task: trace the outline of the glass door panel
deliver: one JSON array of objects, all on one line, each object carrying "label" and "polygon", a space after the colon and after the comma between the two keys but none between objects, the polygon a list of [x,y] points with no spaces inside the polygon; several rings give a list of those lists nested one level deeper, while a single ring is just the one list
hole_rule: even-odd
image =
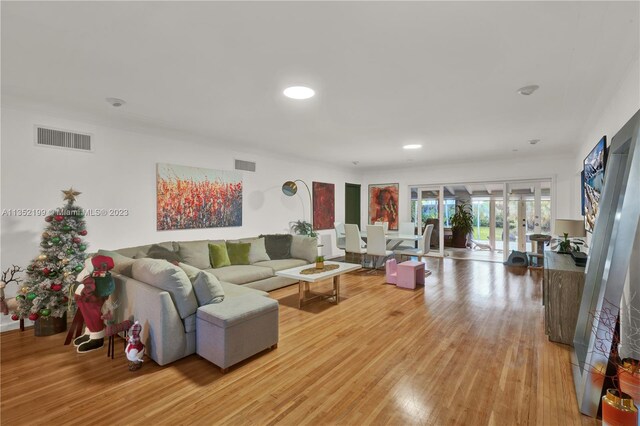
[{"label": "glass door panel", "polygon": [[472,200],[473,227],[473,237],[474,241],[484,244],[490,244],[490,199],[486,197],[473,197]]},{"label": "glass door panel", "polygon": [[503,239],[504,217],[504,203],[503,198],[499,200],[495,200],[495,246],[494,246],[497,251],[502,251],[504,248]]},{"label": "glass door panel", "polygon": [[423,188],[420,192],[421,196],[420,204],[421,208],[420,212],[421,222],[420,233],[423,233],[427,225],[433,224],[433,231],[429,242],[431,251],[440,252],[440,218],[441,214],[440,207],[440,191],[437,189],[427,189]]},{"label": "glass door panel", "polygon": [[544,197],[543,195],[541,202],[541,208],[540,229],[540,233],[550,235],[551,233],[551,201],[550,196]]},{"label": "glass door panel", "polygon": [[506,230],[508,237],[508,251],[517,250],[518,248],[517,240],[518,230],[518,212],[519,200],[512,195],[509,196],[507,219],[507,225]]}]

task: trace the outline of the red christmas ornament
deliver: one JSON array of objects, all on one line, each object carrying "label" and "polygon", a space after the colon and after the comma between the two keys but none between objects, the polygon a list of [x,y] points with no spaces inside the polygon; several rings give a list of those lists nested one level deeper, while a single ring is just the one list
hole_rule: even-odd
[{"label": "red christmas ornament", "polygon": [[39,317],[40,316],[36,313],[31,313],[28,318],[33,321],[37,320]]},{"label": "red christmas ornament", "polygon": [[51,285],[51,289],[54,291],[60,291],[62,288],[62,284],[56,283],[55,283]]},{"label": "red christmas ornament", "polygon": [[44,274],[42,275],[48,276],[51,271],[47,268],[43,268],[42,273]]},{"label": "red christmas ornament", "polygon": [[77,244],[81,243],[82,239],[81,241],[81,238],[77,237],[75,237],[71,240],[74,241],[72,242]]},{"label": "red christmas ornament", "polygon": [[64,296],[62,300],[64,301],[62,302],[66,302],[64,303],[68,302],[69,298],[68,300],[68,297]]},{"label": "red christmas ornament", "polygon": [[83,236],[86,236],[87,235],[87,231],[86,230],[83,230],[79,231],[79,234]]},{"label": "red christmas ornament", "polygon": [[55,218],[56,221],[59,222],[63,221],[64,220],[64,216],[62,215],[56,215]]},{"label": "red christmas ornament", "polygon": [[51,222],[53,219],[53,217],[51,216],[46,216],[45,219],[46,222]]},{"label": "red christmas ornament", "polygon": [[19,320],[19,316],[15,314],[14,313],[11,317],[12,320],[15,321]]}]

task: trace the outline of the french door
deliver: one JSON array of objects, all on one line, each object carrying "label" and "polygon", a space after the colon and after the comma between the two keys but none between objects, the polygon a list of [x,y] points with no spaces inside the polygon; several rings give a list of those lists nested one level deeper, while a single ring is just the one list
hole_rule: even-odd
[{"label": "french door", "polygon": [[442,186],[411,187],[411,221],[416,224],[417,233],[422,234],[426,226],[430,224],[434,225],[431,238],[429,242],[430,246],[430,253],[435,254],[444,255],[444,243],[445,225],[449,227],[448,222],[449,217],[453,215],[453,208],[448,208],[447,201],[443,198],[444,191]]},{"label": "french door", "polygon": [[474,222],[473,230],[470,236],[473,248],[502,252],[505,261],[512,250],[527,252],[532,250],[530,235],[538,233],[551,234],[551,193],[552,181],[548,179],[520,181],[411,186],[411,221],[415,223],[417,232],[421,234],[428,223],[434,224],[433,235],[430,242],[431,253],[444,255],[445,241],[449,241],[452,230],[450,220],[455,212],[456,205],[467,203],[471,205]]}]

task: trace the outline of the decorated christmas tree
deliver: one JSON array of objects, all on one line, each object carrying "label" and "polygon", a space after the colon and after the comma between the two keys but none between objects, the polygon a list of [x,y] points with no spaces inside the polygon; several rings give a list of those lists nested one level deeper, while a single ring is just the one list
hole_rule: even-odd
[{"label": "decorated christmas tree", "polygon": [[71,188],[63,192],[66,205],[44,218],[48,224],[42,235],[40,255],[35,258],[27,268],[27,278],[16,297],[18,304],[17,312],[13,315],[12,319],[27,318],[34,321],[41,317],[62,317],[67,310],[72,307],[74,282],[77,275],[84,268],[85,252],[87,246],[82,237],[87,236],[83,209],[74,204],[76,196],[81,193]]}]

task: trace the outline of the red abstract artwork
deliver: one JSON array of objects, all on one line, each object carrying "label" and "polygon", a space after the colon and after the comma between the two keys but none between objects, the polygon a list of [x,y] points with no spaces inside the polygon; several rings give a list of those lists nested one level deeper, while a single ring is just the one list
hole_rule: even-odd
[{"label": "red abstract artwork", "polygon": [[369,223],[373,224],[376,222],[389,222],[389,230],[398,230],[398,211],[399,189],[399,184],[375,184],[369,185]]},{"label": "red abstract artwork", "polygon": [[313,229],[316,230],[332,229],[334,227],[335,215],[335,185],[330,183],[312,182],[313,198]]},{"label": "red abstract artwork", "polygon": [[243,190],[242,175],[235,171],[222,171],[159,163],[157,167],[157,230],[167,230],[205,228],[238,226],[242,226],[242,194]]}]

